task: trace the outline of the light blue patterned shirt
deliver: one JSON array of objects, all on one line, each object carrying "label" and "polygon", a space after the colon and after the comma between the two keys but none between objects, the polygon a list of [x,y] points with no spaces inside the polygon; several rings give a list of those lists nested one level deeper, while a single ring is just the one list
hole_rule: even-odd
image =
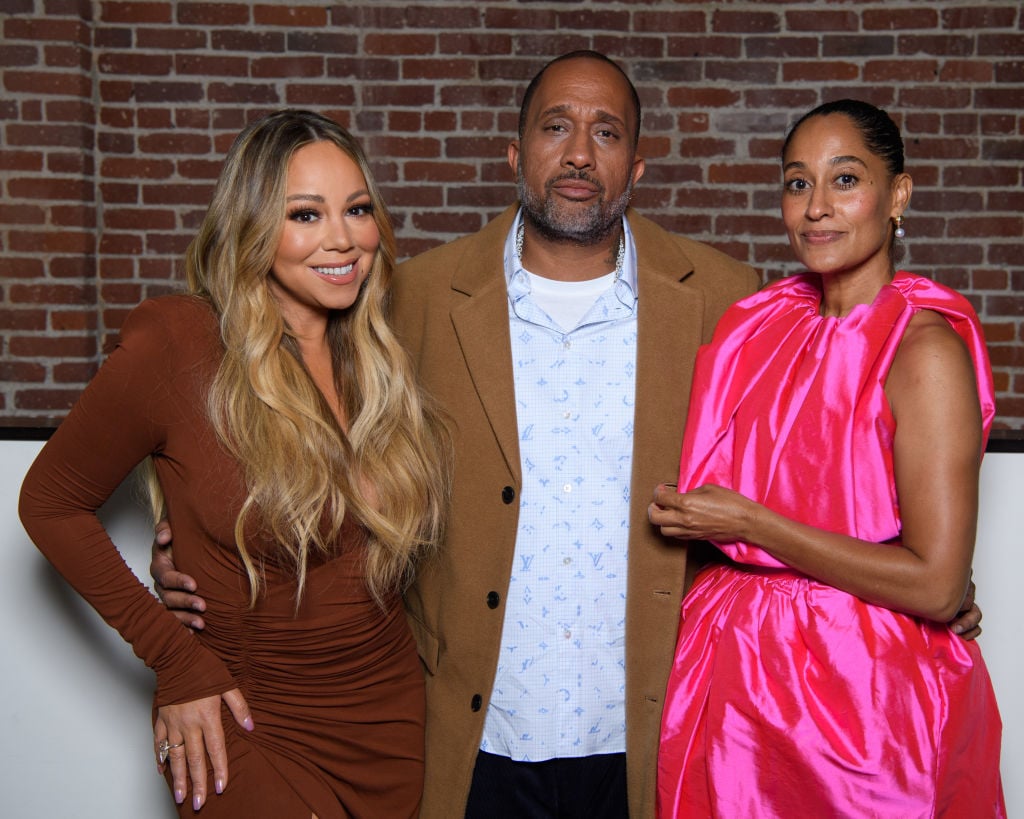
[{"label": "light blue patterned shirt", "polygon": [[486,716],[481,750],[525,761],[625,752],[625,607],[636,349],[636,252],[628,222],[623,219],[625,248],[623,271],[570,331],[563,330],[531,297],[529,275],[521,267],[514,240],[521,218],[520,212],[506,242],[505,262],[522,476],[519,522],[497,673]]}]

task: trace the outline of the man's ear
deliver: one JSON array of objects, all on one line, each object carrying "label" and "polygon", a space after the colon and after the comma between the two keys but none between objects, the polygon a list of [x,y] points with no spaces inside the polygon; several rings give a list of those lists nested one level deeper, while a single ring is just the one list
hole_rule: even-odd
[{"label": "man's ear", "polygon": [[645,159],[638,155],[634,155],[633,164],[631,172],[633,184],[635,185],[643,175],[645,171]]},{"label": "man's ear", "polygon": [[507,150],[507,159],[514,177],[517,172],[520,149],[519,141],[516,139],[510,141]]}]

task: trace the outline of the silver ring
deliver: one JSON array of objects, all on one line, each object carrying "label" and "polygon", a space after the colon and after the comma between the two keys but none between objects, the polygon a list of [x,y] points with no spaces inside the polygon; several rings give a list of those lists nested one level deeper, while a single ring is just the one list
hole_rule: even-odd
[{"label": "silver ring", "polygon": [[158,745],[158,757],[160,764],[164,764],[169,756],[169,751],[174,748],[182,747],[185,745],[185,741],[173,744],[166,739],[163,739]]}]

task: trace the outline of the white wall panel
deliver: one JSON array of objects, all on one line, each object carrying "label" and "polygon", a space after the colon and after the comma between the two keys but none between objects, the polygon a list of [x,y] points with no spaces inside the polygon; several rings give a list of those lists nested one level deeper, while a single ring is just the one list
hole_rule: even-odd
[{"label": "white wall panel", "polygon": [[[3,626],[0,683],[0,784],[4,816],[73,816],[77,819],[144,816],[161,819],[175,816],[166,786],[154,769],[150,723],[152,675],[113,631],[65,584],[28,540],[17,519],[16,506],[21,479],[42,444],[34,441],[0,441],[0,622]],[[1009,816],[1024,815],[1024,697],[1019,686],[1024,674],[1024,628],[1017,603],[1024,581],[1024,453],[989,453],[982,472],[982,507],[974,573],[985,618],[981,643],[995,683],[1004,721],[1003,773]],[[148,582],[150,530],[143,514],[123,488],[102,512],[113,537],[138,575]]]}]

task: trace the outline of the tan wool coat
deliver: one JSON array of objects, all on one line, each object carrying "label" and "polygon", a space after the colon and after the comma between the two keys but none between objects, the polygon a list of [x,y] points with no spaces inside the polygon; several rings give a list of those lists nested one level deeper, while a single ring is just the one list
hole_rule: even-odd
[{"label": "tan wool coat", "polygon": [[[427,690],[426,783],[421,815],[427,819],[462,817],[496,670],[517,527],[521,478],[503,251],[517,208],[512,206],[480,231],[400,264],[393,291],[393,321],[423,383],[451,417],[456,453],[451,522],[444,548],[422,568],[407,596],[409,615],[426,670]],[[627,590],[626,647],[627,783],[631,816],[653,817],[656,759],[663,695],[674,652],[685,573],[685,546],[665,538],[648,522],[646,509],[658,482],[675,482],[694,357],[700,344],[707,342],[725,307],[756,289],[759,279],[752,269],[707,246],[672,234],[631,210],[627,214],[638,253],[638,345]]]}]

